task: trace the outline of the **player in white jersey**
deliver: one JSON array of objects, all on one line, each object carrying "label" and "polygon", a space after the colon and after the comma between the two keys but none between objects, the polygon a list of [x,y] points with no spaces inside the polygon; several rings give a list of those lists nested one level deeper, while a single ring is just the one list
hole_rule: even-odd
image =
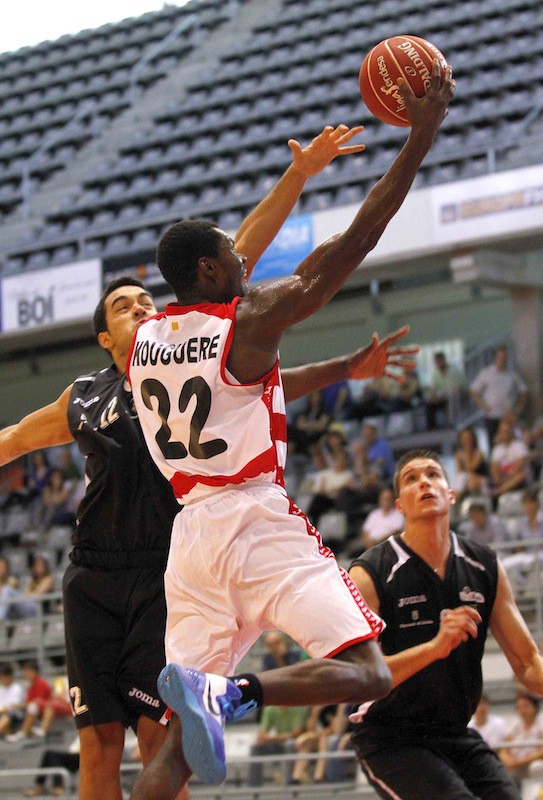
[{"label": "player in white jersey", "polygon": [[[236,252],[233,241],[210,221],[187,221],[174,224],[160,240],[157,257],[159,267],[179,301],[138,328],[127,368],[139,417],[151,455],[172,486],[184,510],[175,519],[165,580],[168,611],[166,638],[167,658],[172,661],[161,674],[158,691],[175,712],[165,745],[137,783],[132,798],[169,798],[193,771],[205,782],[220,782],[225,776],[224,747],[221,728],[225,718],[235,719],[255,704],[298,705],[361,701],[385,696],[391,688],[391,677],[375,641],[383,626],[378,616],[370,612],[357,590],[321,542],[318,533],[287,496],[281,482],[285,453],[285,418],[277,351],[282,332],[326,305],[376,243],[403,201],[445,115],[455,89],[450,67],[442,78],[436,60],[426,96],[417,99],[405,82],[399,81],[412,127],[407,142],[385,177],[375,186],[347,230],[320,245],[289,277],[249,289],[245,279],[245,257]],[[266,673],[225,678],[265,628],[279,628],[292,635],[313,659]]]}]

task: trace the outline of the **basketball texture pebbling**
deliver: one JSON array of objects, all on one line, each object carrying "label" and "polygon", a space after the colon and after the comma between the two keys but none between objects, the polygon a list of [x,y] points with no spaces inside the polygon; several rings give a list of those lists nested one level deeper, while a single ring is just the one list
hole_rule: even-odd
[{"label": "basketball texture pebbling", "polygon": [[369,111],[380,120],[391,125],[406,127],[410,125],[405,112],[405,104],[397,86],[397,78],[403,75],[417,97],[422,97],[429,86],[433,61],[436,57],[439,61],[442,77],[447,66],[447,62],[443,55],[434,45],[422,38],[410,35],[397,35],[386,39],[374,46],[366,56],[360,70],[359,81],[362,98]]}]

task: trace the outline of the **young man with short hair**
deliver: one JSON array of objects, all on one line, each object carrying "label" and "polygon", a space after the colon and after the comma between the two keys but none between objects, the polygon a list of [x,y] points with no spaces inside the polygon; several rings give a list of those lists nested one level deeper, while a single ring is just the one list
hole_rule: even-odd
[{"label": "young man with short hair", "polygon": [[520,800],[519,790],[493,751],[468,724],[482,696],[482,657],[489,628],[506,656],[518,681],[531,691],[543,695],[543,660],[515,602],[507,575],[495,552],[485,545],[457,536],[450,528],[450,511],[455,498],[437,454],[426,450],[412,450],[399,459],[395,475],[396,506],[405,518],[405,531],[366,551],[350,568],[351,577],[375,613],[379,613],[387,625],[381,637],[382,650],[393,677],[392,693],[371,705],[352,737],[363,770],[380,797],[410,800],[439,797],[466,800]]}]

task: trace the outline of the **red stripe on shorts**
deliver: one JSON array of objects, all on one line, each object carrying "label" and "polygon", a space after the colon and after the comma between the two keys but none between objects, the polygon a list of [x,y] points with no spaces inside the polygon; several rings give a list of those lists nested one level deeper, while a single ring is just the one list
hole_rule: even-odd
[{"label": "red stripe on shorts", "polygon": [[342,578],[362,614],[370,627],[370,633],[357,639],[345,643],[328,654],[324,657],[331,657],[355,643],[378,637],[384,627],[383,621],[368,607],[363,597],[345,569],[338,564],[332,551],[323,544],[320,534],[304,513],[299,509],[293,501],[289,498],[289,513],[299,517],[305,522],[307,533],[312,536],[317,540],[319,553],[326,558],[332,558],[336,563]]}]

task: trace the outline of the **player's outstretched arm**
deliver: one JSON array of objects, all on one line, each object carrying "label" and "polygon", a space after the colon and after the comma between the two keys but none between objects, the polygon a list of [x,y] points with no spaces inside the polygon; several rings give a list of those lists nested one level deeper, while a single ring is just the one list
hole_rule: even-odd
[{"label": "player's outstretched arm", "polygon": [[362,125],[350,128],[344,124],[335,128],[328,126],[304,148],[294,139],[289,140],[288,144],[292,151],[293,161],[276,185],[270,192],[243,221],[235,237],[235,246],[237,251],[247,256],[246,269],[247,277],[250,276],[258,260],[273,240],[286,220],[300,196],[308,178],[318,173],[338,156],[361,152],[365,149],[363,144],[349,145],[350,141],[363,130]]},{"label": "player's outstretched arm", "polygon": [[496,597],[490,621],[490,630],[507,658],[518,680],[530,691],[543,696],[543,659],[531,634],[517,606],[507,574],[503,566],[499,562],[498,584]]},{"label": "player's outstretched arm", "polygon": [[67,414],[70,392],[73,387],[69,386],[56,401],[24,417],[18,424],[10,426],[0,431],[0,466],[32,451],[51,446],[61,445],[73,441],[73,437],[69,428]]},{"label": "player's outstretched arm", "polygon": [[405,347],[394,347],[395,343],[409,332],[409,326],[405,326],[390,334],[380,341],[377,333],[374,333],[370,344],[351,353],[324,361],[282,370],[282,377],[286,403],[341,380],[375,378],[384,375],[401,382],[404,370],[413,369],[416,365],[414,358],[419,349],[417,346]]},{"label": "player's outstretched arm", "polygon": [[[319,246],[297,268],[292,276],[253,289],[250,294],[252,308],[259,311],[261,319],[253,321],[252,338],[260,342],[260,347],[274,348],[283,331],[314,313],[333,297],[364,258],[376,245],[389,222],[401,206],[444,118],[453,95],[455,86],[449,66],[442,79],[437,59],[433,65],[431,83],[424,97],[416,98],[406,81],[398,80],[411,125],[411,130],[407,141],[386,175],[375,185],[347,230],[331,238]],[[241,309],[237,320],[241,320]]]},{"label": "player's outstretched arm", "polygon": [[[478,633],[478,625],[482,621],[479,613],[473,608],[469,606],[460,606],[450,610],[442,617],[437,635],[428,641],[390,656],[385,656],[385,661],[391,672],[393,680],[393,688],[402,683],[435,661],[445,658],[463,642],[467,641],[471,635],[474,639]],[[363,567],[356,565],[351,568],[349,574],[364,598],[367,604],[375,613],[379,613],[379,599],[373,580]]]}]

